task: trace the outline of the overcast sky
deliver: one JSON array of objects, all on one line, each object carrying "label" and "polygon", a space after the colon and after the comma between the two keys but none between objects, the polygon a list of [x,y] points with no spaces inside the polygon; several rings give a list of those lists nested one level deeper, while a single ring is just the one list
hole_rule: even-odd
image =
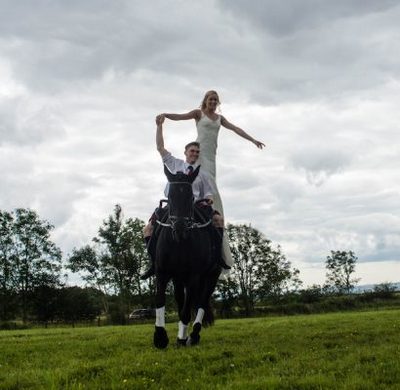
[{"label": "overcast sky", "polygon": [[[215,89],[219,91],[223,116],[268,146],[263,151],[226,129],[221,129],[217,159],[218,181],[225,208],[226,221],[232,223],[250,223],[278,245],[295,267],[299,268],[305,285],[325,282],[324,261],[331,250],[353,250],[358,257],[357,275],[363,284],[400,280],[400,2],[393,0],[270,0],[249,2],[245,0],[162,1],[100,0],[0,0],[0,209],[10,211],[17,207],[31,207],[55,226],[53,239],[66,255],[74,248],[88,243],[116,203],[121,203],[125,217],[137,217],[146,220],[160,199],[165,180],[155,146],[155,115],[161,112],[185,112],[198,107],[206,90]],[[182,155],[184,145],[196,137],[194,121],[174,122],[166,120],[165,125],[165,146],[177,156]]]}]

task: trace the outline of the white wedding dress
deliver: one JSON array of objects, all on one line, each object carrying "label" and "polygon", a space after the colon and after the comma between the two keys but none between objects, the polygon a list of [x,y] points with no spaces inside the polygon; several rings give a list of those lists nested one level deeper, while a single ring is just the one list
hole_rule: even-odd
[{"label": "white wedding dress", "polygon": [[[219,194],[216,182],[216,156],[218,135],[221,124],[221,115],[214,121],[202,112],[201,113],[201,119],[196,124],[198,137],[196,141],[200,143],[200,155],[199,162],[203,171],[207,172],[213,192],[213,208],[219,212],[222,216],[224,215],[222,202]],[[222,255],[224,260],[227,265],[232,267],[233,262],[226,234],[224,234]]]}]

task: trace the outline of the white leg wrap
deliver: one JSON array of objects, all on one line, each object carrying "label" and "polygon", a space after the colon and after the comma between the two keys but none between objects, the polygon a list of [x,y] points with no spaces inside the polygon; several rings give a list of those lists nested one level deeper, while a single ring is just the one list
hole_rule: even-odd
[{"label": "white leg wrap", "polygon": [[158,308],[156,310],[156,320],[155,325],[158,327],[165,327],[165,305],[164,307]]},{"label": "white leg wrap", "polygon": [[205,309],[199,308],[194,323],[198,323],[202,324],[202,322],[204,315],[205,311],[203,310]]},{"label": "white leg wrap", "polygon": [[184,325],[181,320],[180,322],[179,320],[178,327],[178,338],[181,339],[186,339],[187,337],[188,329],[188,325]]}]

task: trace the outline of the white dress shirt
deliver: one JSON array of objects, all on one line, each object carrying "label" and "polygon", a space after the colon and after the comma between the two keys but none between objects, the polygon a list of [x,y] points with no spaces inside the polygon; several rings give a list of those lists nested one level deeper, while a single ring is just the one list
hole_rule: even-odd
[{"label": "white dress shirt", "polygon": [[[192,184],[192,188],[195,201],[206,198],[211,197],[213,195],[211,186],[206,173],[201,171],[201,167],[198,175]],[[176,174],[179,170],[180,171],[186,174],[188,173],[188,168],[191,164],[188,163],[181,159],[177,159],[168,152],[167,154],[162,157],[162,160],[172,174]],[[169,189],[169,183],[167,183],[164,192],[165,196],[168,197]],[[191,166],[195,169],[198,165],[196,163]]]}]

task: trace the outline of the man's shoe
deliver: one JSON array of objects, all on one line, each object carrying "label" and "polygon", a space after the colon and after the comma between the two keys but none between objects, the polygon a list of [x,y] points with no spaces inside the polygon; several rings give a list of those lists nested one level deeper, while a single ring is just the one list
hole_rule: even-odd
[{"label": "man's shoe", "polygon": [[221,257],[218,262],[217,260],[218,265],[219,265],[226,270],[230,270],[231,268],[231,266],[228,266]]},{"label": "man's shoe", "polygon": [[141,281],[142,280],[145,280],[154,275],[155,273],[155,271],[154,266],[151,266],[145,273],[140,276]]}]

